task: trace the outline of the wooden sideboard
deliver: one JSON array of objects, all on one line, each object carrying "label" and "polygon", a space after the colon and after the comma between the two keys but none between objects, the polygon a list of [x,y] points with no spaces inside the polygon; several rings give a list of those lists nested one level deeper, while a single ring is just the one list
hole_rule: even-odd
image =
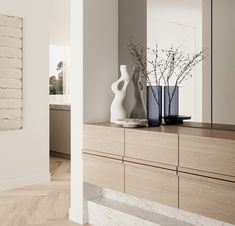
[{"label": "wooden sideboard", "polygon": [[122,192],[181,209],[230,223],[235,224],[235,131],[230,131],[172,126],[165,126],[149,128],[125,129],[116,125],[108,123],[100,123],[96,124],[84,124],[84,181],[88,183]]}]

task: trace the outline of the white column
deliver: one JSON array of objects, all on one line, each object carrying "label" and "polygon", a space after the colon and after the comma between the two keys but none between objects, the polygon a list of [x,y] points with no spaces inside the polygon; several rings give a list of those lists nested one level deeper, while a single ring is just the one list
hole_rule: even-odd
[{"label": "white column", "polygon": [[82,136],[83,114],[83,0],[71,0],[71,198],[70,219],[75,222],[81,224],[86,223],[84,217],[84,210],[83,205],[84,201],[83,188],[83,173],[82,150]]},{"label": "white column", "polygon": [[87,223],[87,204],[86,200],[90,198],[100,196],[101,190],[93,186],[84,185],[83,180],[82,141],[83,127],[83,122],[95,122],[108,121],[110,117],[110,108],[113,97],[111,89],[111,85],[118,77],[119,70],[118,69],[118,0],[71,0],[71,158],[71,198],[70,219],[75,222],[81,224]]}]

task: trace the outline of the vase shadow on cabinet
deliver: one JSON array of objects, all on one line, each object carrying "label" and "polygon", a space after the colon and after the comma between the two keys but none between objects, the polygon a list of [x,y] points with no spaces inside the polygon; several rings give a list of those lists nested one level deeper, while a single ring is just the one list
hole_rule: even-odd
[{"label": "vase shadow on cabinet", "polygon": [[134,86],[134,95],[135,99],[134,101],[135,103],[133,108],[130,114],[130,118],[135,119],[146,119],[146,110],[143,99],[143,95],[144,87],[141,81],[141,74],[139,69],[136,65],[136,67],[134,67],[134,72],[132,77],[132,81]]}]

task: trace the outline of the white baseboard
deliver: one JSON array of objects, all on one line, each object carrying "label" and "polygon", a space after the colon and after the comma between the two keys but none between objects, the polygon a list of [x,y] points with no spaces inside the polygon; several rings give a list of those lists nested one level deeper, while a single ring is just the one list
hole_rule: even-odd
[{"label": "white baseboard", "polygon": [[70,208],[69,211],[69,217],[70,221],[71,221],[78,224],[83,225],[87,224],[89,222],[84,222],[84,217],[81,215],[79,215],[78,211],[72,208]]},{"label": "white baseboard", "polygon": [[37,184],[45,183],[51,180],[51,175],[49,172],[48,174],[38,175],[27,177],[10,180],[5,181],[1,181],[0,184],[0,191],[4,191],[14,189],[20,188]]}]

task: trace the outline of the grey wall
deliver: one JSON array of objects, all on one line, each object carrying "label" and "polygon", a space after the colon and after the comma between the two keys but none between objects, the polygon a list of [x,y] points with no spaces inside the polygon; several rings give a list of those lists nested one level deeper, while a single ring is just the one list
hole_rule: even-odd
[{"label": "grey wall", "polygon": [[84,3],[84,60],[84,122],[92,122],[109,121],[110,117],[110,108],[113,98],[113,94],[111,90],[111,85],[118,77],[118,9],[118,0],[86,0]]},{"label": "grey wall", "polygon": [[[118,35],[119,39],[118,44],[119,42],[119,55],[118,57],[119,65],[127,65],[130,76],[132,76],[133,70],[133,63],[129,53],[129,51],[127,46],[131,38],[135,43],[140,43],[143,47],[147,47],[147,0],[118,0],[119,16],[119,20],[118,18],[119,26],[119,33]],[[133,106],[134,94],[133,88],[133,84],[131,83],[128,89],[127,93],[127,97],[125,103],[126,108],[130,114],[130,112]]]},{"label": "grey wall", "polygon": [[211,123],[211,113],[212,109],[211,96],[212,89],[211,91],[211,81],[212,83],[211,76],[211,37],[211,0],[203,0],[202,2],[203,4],[203,8],[202,29],[202,34],[203,44],[202,49],[206,51],[205,53],[206,57],[203,62],[202,68],[203,67],[202,73],[203,71],[202,80],[202,121],[207,123]]},{"label": "grey wall", "polygon": [[223,124],[231,124],[235,125],[235,94],[234,90],[235,84],[235,55],[234,57],[235,47],[234,43],[235,37],[235,15],[234,11],[235,7],[235,0],[213,0],[213,25],[214,23],[213,30],[213,122]]}]

